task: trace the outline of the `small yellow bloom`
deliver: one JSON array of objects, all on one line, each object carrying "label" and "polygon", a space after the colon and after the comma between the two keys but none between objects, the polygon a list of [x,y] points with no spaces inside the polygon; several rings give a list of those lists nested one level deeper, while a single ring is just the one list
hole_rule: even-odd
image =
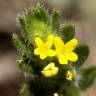
[{"label": "small yellow bloom", "polygon": [[41,72],[45,77],[51,77],[55,76],[58,72],[59,71],[58,67],[55,67],[55,63],[51,63],[49,64],[45,67],[43,69]]},{"label": "small yellow bloom", "polygon": [[59,94],[58,93],[54,93],[54,96],[59,96]]},{"label": "small yellow bloom", "polygon": [[76,74],[75,70],[68,70],[66,75],[66,79],[71,81],[75,75]]},{"label": "small yellow bloom", "polygon": [[37,46],[36,50],[35,48],[34,51],[35,56],[36,55],[40,55],[41,60],[42,59],[44,59],[48,56],[51,56],[52,57],[56,55],[56,52],[53,50],[51,48],[53,44],[53,36],[48,36],[48,40],[44,43],[41,39],[42,38],[37,37],[35,38],[35,42]]},{"label": "small yellow bloom", "polygon": [[60,65],[61,64],[68,64],[68,61],[70,61],[74,62],[78,60],[78,58],[77,54],[72,51],[76,48],[76,47],[78,43],[79,42],[75,39],[70,40],[68,43],[64,44],[63,39],[62,41],[60,37],[55,37],[54,40],[54,44],[56,48],[57,57],[58,57]]}]

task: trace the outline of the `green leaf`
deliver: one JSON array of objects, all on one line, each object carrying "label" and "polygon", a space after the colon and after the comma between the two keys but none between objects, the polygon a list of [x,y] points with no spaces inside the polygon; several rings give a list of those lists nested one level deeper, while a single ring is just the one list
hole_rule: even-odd
[{"label": "green leaf", "polygon": [[26,27],[25,18],[24,16],[20,16],[18,17],[19,21],[20,29],[22,34],[20,35],[24,35],[22,36],[26,37],[27,33]]},{"label": "green leaf", "polygon": [[68,24],[66,25],[61,27],[61,29],[60,33],[62,38],[65,43],[69,41],[74,38],[75,34],[75,26],[72,24]]},{"label": "green leaf", "polygon": [[25,42],[22,42],[18,36],[14,33],[13,36],[13,41],[15,45],[22,53],[23,55],[24,53],[27,54],[29,57],[31,54],[31,53],[30,49],[26,47],[27,46],[23,43]]},{"label": "green leaf", "polygon": [[21,89],[20,93],[24,95],[22,96],[35,96],[31,93],[33,92],[30,92],[30,86],[28,84],[24,84]]},{"label": "green leaf", "polygon": [[52,28],[52,32],[57,33],[58,34],[60,30],[60,12],[56,10],[53,10],[51,23]]},{"label": "green leaf", "polygon": [[81,90],[78,88],[74,86],[71,87],[66,90],[66,95],[63,96],[80,96]]},{"label": "green leaf", "polygon": [[77,52],[78,57],[78,61],[74,62],[73,65],[74,66],[77,68],[80,68],[81,66],[87,58],[89,54],[89,47],[87,45],[83,44],[79,44],[75,50],[76,54]]},{"label": "green leaf", "polygon": [[41,6],[42,5],[37,5],[37,6],[32,8],[32,7],[29,8],[27,12],[26,17],[27,23],[30,23],[34,20],[38,20],[43,22],[47,24],[49,23],[49,19],[48,14],[44,6],[43,5]]},{"label": "green leaf", "polygon": [[36,6],[36,8],[32,8],[28,9],[28,10],[25,17],[26,21],[27,34],[29,41],[33,43],[35,37],[38,36],[42,38],[46,38],[48,35],[50,31],[49,28],[49,18],[47,12],[43,6]]},{"label": "green leaf", "polygon": [[19,60],[19,66],[22,71],[33,74],[33,71],[32,64],[28,64],[28,61],[27,64],[22,60]]},{"label": "green leaf", "polygon": [[81,74],[82,78],[81,78],[79,83],[80,85],[81,90],[83,90],[83,91],[87,88],[91,86],[96,78],[96,66],[88,69],[82,69],[81,73],[82,72]]},{"label": "green leaf", "polygon": [[[67,84],[65,83],[61,85],[60,92],[61,94],[62,92],[63,96],[82,96],[80,95],[81,91],[79,87],[75,86],[74,82],[70,81],[71,82],[67,82]],[[60,94],[60,96],[61,96],[61,95]]]}]

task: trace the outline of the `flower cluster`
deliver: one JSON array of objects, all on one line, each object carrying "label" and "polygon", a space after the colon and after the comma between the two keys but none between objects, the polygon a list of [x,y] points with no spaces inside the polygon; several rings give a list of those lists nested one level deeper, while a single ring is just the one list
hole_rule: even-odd
[{"label": "flower cluster", "polygon": [[[78,55],[74,52],[73,52],[76,47],[78,43],[77,39],[73,39],[66,43],[64,43],[64,41],[58,36],[54,36],[50,35],[50,37],[49,35],[47,39],[44,43],[43,41],[40,37],[36,37],[35,39],[36,47],[34,50],[34,54],[37,55],[41,56],[40,57],[40,59],[46,59],[48,56],[52,58],[52,57],[56,56],[60,64],[68,64],[68,61],[73,62],[77,61],[78,59]],[[49,63],[41,72],[45,77],[50,77],[54,76],[58,73],[59,69],[59,68],[55,66],[55,63],[51,63],[53,62]],[[68,70],[66,74],[66,79],[71,80],[72,80],[73,76],[74,77],[75,74],[76,73],[70,70]]]}]

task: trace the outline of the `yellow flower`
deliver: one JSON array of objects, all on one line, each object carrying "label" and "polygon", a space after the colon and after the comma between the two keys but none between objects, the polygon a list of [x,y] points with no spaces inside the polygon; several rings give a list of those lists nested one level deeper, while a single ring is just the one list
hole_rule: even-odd
[{"label": "yellow flower", "polygon": [[78,43],[79,42],[75,39],[70,40],[70,41],[65,44],[64,45],[63,39],[62,41],[60,37],[55,37],[54,40],[54,44],[56,48],[56,53],[59,60],[59,63],[62,64],[68,64],[68,61],[70,61],[74,62],[78,60],[78,58],[77,54],[72,51],[76,48],[76,47]]},{"label": "yellow flower", "polygon": [[58,72],[59,71],[58,67],[55,67],[55,63],[51,63],[49,64],[45,67],[43,69],[41,72],[45,77],[51,77],[55,76]]},{"label": "yellow flower", "polygon": [[35,42],[37,46],[36,50],[35,48],[34,51],[35,56],[36,55],[40,55],[41,60],[42,59],[44,59],[48,56],[51,56],[52,57],[56,55],[56,52],[53,50],[51,48],[53,44],[53,36],[48,36],[48,40],[44,43],[41,39],[42,38],[37,37],[35,38]]},{"label": "yellow flower", "polygon": [[75,70],[68,70],[66,75],[66,79],[71,81],[75,75],[76,74]]}]

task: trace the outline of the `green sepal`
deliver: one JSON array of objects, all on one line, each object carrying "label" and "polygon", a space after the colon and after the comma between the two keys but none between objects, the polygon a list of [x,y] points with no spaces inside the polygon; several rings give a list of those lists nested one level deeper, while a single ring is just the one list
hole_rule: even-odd
[{"label": "green sepal", "polygon": [[60,12],[54,9],[52,15],[51,25],[52,27],[52,32],[53,32],[57,34],[59,33],[60,29]]},{"label": "green sepal", "polygon": [[64,42],[65,43],[69,41],[74,38],[75,34],[75,26],[72,24],[66,24],[65,26],[61,26],[61,31],[60,32],[62,39]]},{"label": "green sepal", "polygon": [[82,69],[81,71],[82,73],[81,74],[81,78],[79,82],[80,89],[83,91],[92,85],[96,78],[96,66],[91,68],[86,69]]},{"label": "green sepal", "polygon": [[73,66],[75,66],[77,68],[78,68],[82,67],[80,66],[83,65],[89,54],[89,47],[87,45],[83,44],[80,44],[76,47],[75,51],[78,56],[78,61],[77,61],[73,63],[72,62]]}]

